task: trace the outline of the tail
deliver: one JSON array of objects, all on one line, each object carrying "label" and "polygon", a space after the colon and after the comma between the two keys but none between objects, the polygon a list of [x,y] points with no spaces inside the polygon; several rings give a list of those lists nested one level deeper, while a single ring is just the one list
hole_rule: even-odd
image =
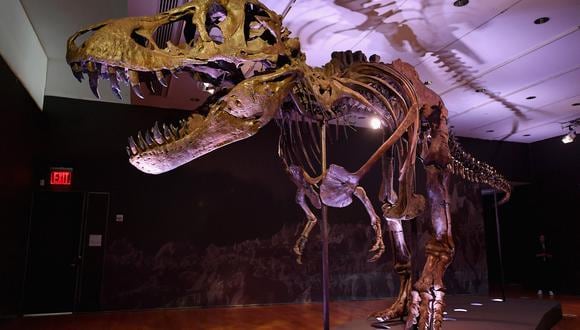
[{"label": "tail", "polygon": [[505,193],[505,195],[499,203],[500,205],[508,201],[511,195],[512,188],[508,181],[491,166],[483,162],[477,160],[470,154],[464,151],[454,136],[450,135],[449,140],[449,146],[453,161],[448,165],[453,174],[461,176],[463,179],[477,183],[483,183]]}]

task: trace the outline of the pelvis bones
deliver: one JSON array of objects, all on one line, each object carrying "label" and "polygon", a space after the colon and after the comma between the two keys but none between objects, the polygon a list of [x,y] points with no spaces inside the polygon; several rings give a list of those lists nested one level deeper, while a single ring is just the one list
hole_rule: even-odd
[{"label": "pelvis bones", "polygon": [[[368,58],[360,52],[334,52],[330,62],[322,67],[307,66],[299,42],[282,26],[281,17],[256,0],[197,0],[151,17],[133,17],[106,21],[79,31],[68,39],[67,60],[79,82],[87,78],[91,89],[98,98],[98,80],[109,80],[111,91],[120,98],[120,82],[130,85],[137,96],[142,97],[141,86],[156,83],[166,87],[168,76],[184,71],[211,88],[214,93],[199,110],[178,126],[158,125],[129,139],[127,150],[130,162],[141,171],[153,174],[164,173],[228,144],[250,137],[275,118],[281,127],[279,154],[291,179],[297,186],[296,201],[304,211],[307,222],[293,250],[300,262],[310,232],[318,220],[311,208],[349,206],[355,197],[366,207],[375,236],[370,249],[370,261],[376,261],[385,250],[381,220],[360,182],[373,166],[381,166],[383,179],[381,183],[382,217],[386,220],[395,256],[395,269],[400,276],[401,288],[395,304],[372,315],[385,320],[407,316],[406,328],[416,325],[421,329],[439,329],[442,325],[445,289],[442,276],[453,258],[454,250],[449,209],[448,181],[451,175],[456,174],[467,180],[488,185],[506,193],[504,200],[509,198],[511,188],[507,181],[490,166],[476,160],[462,149],[449,134],[447,123],[448,112],[440,97],[424,85],[413,67],[399,60],[386,64],[376,54]],[[385,135],[384,143],[356,170],[350,171],[334,163],[323,171],[320,167],[320,132],[316,127],[354,114],[373,115],[381,119]],[[412,283],[410,255],[404,239],[401,221],[415,218],[424,211],[428,201],[434,236],[426,245],[427,260],[419,279]],[[171,23],[182,23],[182,43],[157,45],[154,35],[159,26]],[[415,162],[419,157],[427,174],[427,198],[414,192]],[[90,32],[90,36],[81,44],[78,37]]]}]

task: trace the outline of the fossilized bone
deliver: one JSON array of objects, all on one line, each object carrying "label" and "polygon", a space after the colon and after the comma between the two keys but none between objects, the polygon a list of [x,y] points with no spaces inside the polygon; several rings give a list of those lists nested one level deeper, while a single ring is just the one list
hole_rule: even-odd
[{"label": "fossilized bone", "polygon": [[[385,319],[399,318],[408,313],[407,328],[418,322],[420,329],[441,327],[444,302],[443,274],[453,258],[454,249],[449,212],[448,179],[453,172],[470,181],[485,183],[506,193],[505,201],[509,198],[510,186],[496,171],[464,152],[449,135],[447,125],[447,110],[440,98],[423,84],[413,66],[399,60],[385,65],[375,54],[368,59],[360,52],[334,52],[330,62],[321,68],[308,67],[297,39],[291,38],[282,25],[281,17],[257,1],[199,0],[151,17],[124,18],[96,24],[71,36],[68,41],[67,60],[79,82],[88,74],[90,88],[98,96],[98,78],[109,80],[113,93],[119,96],[119,80],[129,84],[137,96],[141,96],[140,84],[158,81],[162,86],[178,71],[190,72],[193,78],[212,85],[215,91],[199,112],[182,121],[178,128],[163,125],[129,139],[128,153],[131,164],[147,173],[156,174],[169,171],[223,146],[250,137],[276,117],[281,127],[279,155],[297,188],[296,201],[304,211],[308,220],[294,248],[299,260],[310,232],[318,220],[308,204],[319,209],[323,204],[333,207],[345,207],[351,203],[354,196],[362,202],[368,212],[375,237],[370,251],[374,253],[370,260],[377,260],[385,250],[380,220],[359,181],[380,161],[384,172],[381,190],[383,216],[387,221],[395,257],[395,268],[401,279],[401,288],[395,304],[373,315]],[[386,140],[354,173],[332,163],[322,175],[312,164],[320,159],[319,135],[312,129],[313,125],[326,125],[328,121],[344,118],[355,113],[373,114],[382,119]],[[426,247],[427,261],[420,277],[412,287],[410,255],[404,239],[401,221],[415,218],[425,209],[425,197],[414,193],[415,165],[419,154],[427,174],[427,195],[434,234]],[[183,43],[177,44],[157,45],[153,39],[157,27],[174,22],[183,23]],[[91,31],[92,35],[81,44],[76,44],[77,37]],[[304,125],[311,131],[303,136]],[[300,125],[295,118],[303,119]]]}]

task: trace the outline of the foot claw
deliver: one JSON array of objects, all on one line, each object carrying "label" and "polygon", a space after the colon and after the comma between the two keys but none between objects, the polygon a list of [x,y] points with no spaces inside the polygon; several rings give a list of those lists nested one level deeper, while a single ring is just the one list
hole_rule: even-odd
[{"label": "foot claw", "polygon": [[374,247],[368,251],[371,252],[376,252],[372,257],[368,259],[368,262],[374,262],[378,260],[381,257],[385,250],[384,246],[380,245],[376,248]]}]

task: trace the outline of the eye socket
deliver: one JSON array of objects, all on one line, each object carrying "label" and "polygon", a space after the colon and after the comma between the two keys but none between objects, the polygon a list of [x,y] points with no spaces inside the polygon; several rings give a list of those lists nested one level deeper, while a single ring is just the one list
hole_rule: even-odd
[{"label": "eye socket", "polygon": [[259,22],[257,16],[266,17],[270,17],[265,9],[258,5],[249,3],[245,5],[245,13],[244,32],[247,43],[248,42],[259,38],[267,42],[268,44],[273,45],[277,43],[277,40],[275,36],[268,28],[268,27]]},{"label": "eye socket", "polygon": [[140,29],[134,29],[130,35],[133,40],[142,47],[149,48],[149,40],[137,32]]},{"label": "eye socket", "polygon": [[183,34],[187,44],[190,46],[194,46],[193,45],[198,36],[197,28],[195,24],[193,24],[193,14],[192,16],[191,14],[184,17],[185,25],[184,24]]},{"label": "eye socket", "polygon": [[223,32],[219,26],[219,24],[225,20],[227,16],[227,12],[225,8],[217,2],[213,2],[209,7],[206,16],[206,25],[205,27],[208,34],[213,41],[218,44],[222,44],[224,40]]}]

